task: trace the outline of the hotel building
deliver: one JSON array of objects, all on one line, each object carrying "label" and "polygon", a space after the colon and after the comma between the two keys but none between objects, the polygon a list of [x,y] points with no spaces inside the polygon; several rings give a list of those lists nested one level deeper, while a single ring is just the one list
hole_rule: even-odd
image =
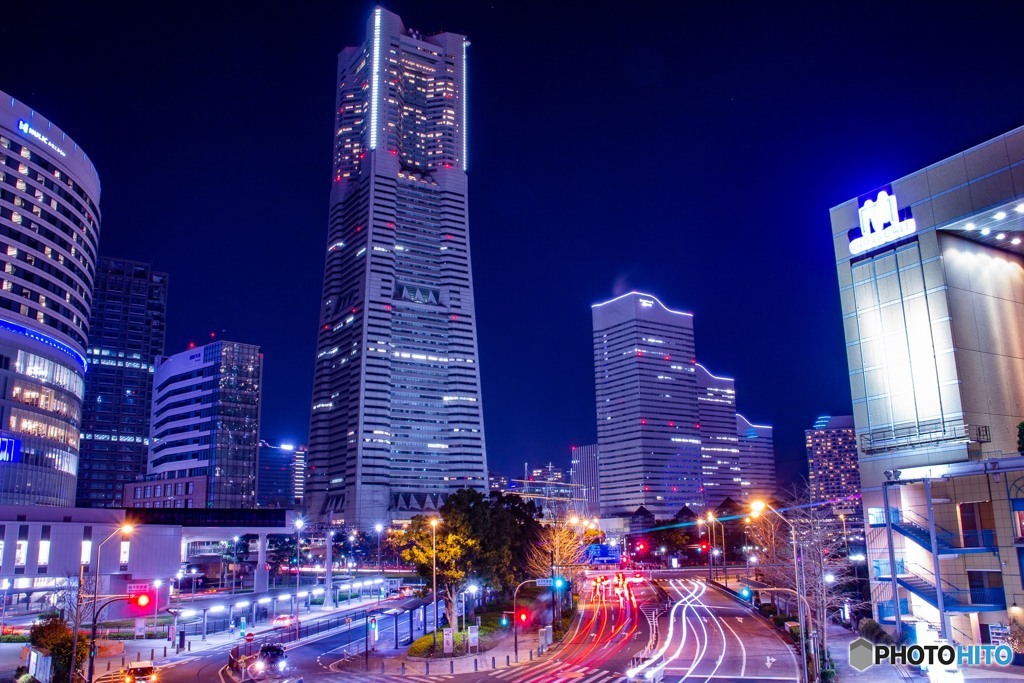
[{"label": "hotel building", "polygon": [[1020,128],[832,208],[831,218],[848,358],[864,510],[873,607],[878,620],[897,629],[932,629],[958,644],[999,642],[1010,617],[1021,617],[1013,605],[1024,605],[1024,459],[1020,458],[1024,400],[1024,128]]},{"label": "hotel building", "polygon": [[[818,502],[854,498],[860,494],[860,476],[853,416],[820,416],[812,428],[805,431],[805,442],[808,461],[808,480],[812,500]],[[836,508],[860,508],[860,504],[843,501],[836,504]]]},{"label": "hotel building", "polygon": [[0,93],[0,293],[0,502],[18,505],[72,506],[75,502],[89,316],[100,226],[100,183],[95,168],[82,149],[56,125],[6,93]]},{"label": "hotel building", "polygon": [[406,28],[396,14],[376,7],[367,22],[365,43],[340,52],[335,107],[334,165],[324,280],[315,363],[308,458],[307,507],[312,516],[364,528],[438,509],[449,494],[466,487],[486,492],[488,487],[468,222],[466,50],[469,44],[464,35],[449,33],[425,36]]},{"label": "hotel building", "polygon": [[81,507],[116,507],[122,504],[122,486],[147,472],[153,375],[157,357],[164,355],[168,275],[153,271],[149,264],[100,256],[93,292],[82,423],[82,437],[79,467],[77,503]]}]

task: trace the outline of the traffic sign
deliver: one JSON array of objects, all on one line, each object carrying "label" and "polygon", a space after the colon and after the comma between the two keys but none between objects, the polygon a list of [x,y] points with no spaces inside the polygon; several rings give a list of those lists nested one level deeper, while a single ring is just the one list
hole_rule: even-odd
[{"label": "traffic sign", "polygon": [[542,587],[550,587],[553,583],[553,579],[549,578],[544,579],[537,579],[537,586]]},{"label": "traffic sign", "polygon": [[251,632],[245,634],[245,642],[250,643],[254,641],[254,634]]}]

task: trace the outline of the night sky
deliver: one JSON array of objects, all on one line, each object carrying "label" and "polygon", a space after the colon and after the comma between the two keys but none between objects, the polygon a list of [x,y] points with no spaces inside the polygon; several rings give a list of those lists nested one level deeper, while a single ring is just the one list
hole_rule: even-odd
[{"label": "night sky", "polygon": [[[656,294],[667,306],[694,312],[698,360],[716,374],[736,377],[738,409],[754,422],[774,424],[782,482],[806,469],[803,434],[817,416],[851,411],[828,208],[1023,124],[1019,5],[903,3],[796,4],[504,2],[395,2],[384,5],[422,33],[453,31],[469,36],[470,220],[488,453],[491,469],[520,475],[524,462],[567,465],[569,446],[596,440],[590,305],[634,288]],[[0,88],[57,123],[88,152],[103,182],[101,254],[147,261],[170,273],[168,354],[217,335],[262,346],[266,357],[262,435],[274,441],[306,439],[326,234],[337,51],[361,42],[371,2],[238,3],[63,3],[11,2],[0,13]]]}]

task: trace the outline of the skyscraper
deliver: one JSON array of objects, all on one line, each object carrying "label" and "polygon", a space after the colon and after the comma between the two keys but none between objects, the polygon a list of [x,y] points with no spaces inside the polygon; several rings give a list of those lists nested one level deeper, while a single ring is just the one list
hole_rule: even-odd
[{"label": "skyscraper", "polygon": [[641,505],[660,519],[671,518],[685,506],[692,509],[718,505],[727,497],[740,502],[754,493],[774,493],[774,450],[771,426],[752,425],[736,412],[736,395],[733,378],[717,377],[696,361],[692,314],[673,311],[649,294],[633,292],[592,306],[594,337],[600,503],[602,516],[627,517]]},{"label": "skyscraper", "polygon": [[145,481],[124,486],[124,507],[165,507],[254,508],[256,504],[256,473],[262,381],[262,355],[258,346],[226,341],[218,341],[160,359],[155,372],[148,471]]},{"label": "skyscraper", "polygon": [[578,512],[581,516],[590,517],[600,516],[599,453],[597,443],[584,446],[573,446],[571,452],[571,461],[570,480],[574,487],[578,487],[575,493],[584,500],[577,505],[581,508]]},{"label": "skyscraper", "polygon": [[88,325],[99,234],[100,183],[95,168],[83,150],[55,124],[7,94],[0,92],[0,297],[0,501],[9,504],[71,506],[75,502]]},{"label": "skyscraper", "polygon": [[669,518],[684,506],[703,506],[701,486],[701,447],[695,371],[696,364],[692,314],[671,310],[651,295],[632,292],[592,307],[601,503],[602,516],[629,516],[641,505],[659,518]]},{"label": "skyscraper", "polygon": [[[811,429],[805,430],[805,441],[807,453],[809,474],[808,478],[812,499],[816,501],[825,501],[860,495],[860,477],[853,415],[843,416],[820,416]],[[859,501],[852,504],[841,505],[842,508],[853,507],[860,508]]]},{"label": "skyscraper", "polygon": [[305,457],[302,451],[291,444],[274,445],[261,439],[259,446],[257,466],[256,507],[263,507],[285,509],[294,509],[300,494],[296,492],[297,472],[301,469],[298,462]]},{"label": "skyscraper", "polygon": [[100,256],[93,293],[82,422],[82,440],[79,466],[77,504],[81,507],[116,507],[122,504],[122,486],[146,472],[149,436],[153,373],[157,357],[163,355],[166,325],[167,275],[153,271],[149,264]]},{"label": "skyscraper", "polygon": [[449,494],[465,486],[486,491],[487,475],[468,229],[466,123],[466,37],[449,32],[427,37],[405,28],[398,16],[377,7],[368,20],[366,41],[339,54],[333,181],[314,380],[308,457],[307,508],[312,515],[363,527],[436,509]]}]

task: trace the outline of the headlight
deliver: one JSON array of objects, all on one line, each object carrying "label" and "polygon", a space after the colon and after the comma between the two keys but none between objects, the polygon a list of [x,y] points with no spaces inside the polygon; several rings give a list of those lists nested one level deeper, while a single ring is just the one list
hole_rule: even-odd
[{"label": "headlight", "polygon": [[258,660],[255,665],[255,668],[259,671],[263,671],[265,668],[265,664],[262,660]]},{"label": "headlight", "polygon": [[280,670],[284,670],[286,666],[286,661],[282,660],[278,662],[278,669]]}]

